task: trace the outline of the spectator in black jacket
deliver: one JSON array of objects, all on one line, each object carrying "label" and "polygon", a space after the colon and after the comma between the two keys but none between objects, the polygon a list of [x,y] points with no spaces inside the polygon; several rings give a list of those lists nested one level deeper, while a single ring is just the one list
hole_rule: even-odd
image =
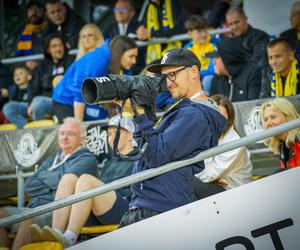
[{"label": "spectator in black jacket", "polygon": [[300,94],[300,77],[299,68],[300,58],[295,56],[292,46],[287,39],[281,37],[271,41],[267,47],[268,56],[270,68],[268,68],[262,71],[262,89],[260,94],[260,98],[278,97],[295,95]]},{"label": "spectator in black jacket", "polygon": [[268,66],[266,47],[269,41],[269,37],[268,34],[261,30],[254,28],[248,23],[248,19],[243,9],[239,7],[231,7],[226,14],[226,20],[230,28],[231,28],[233,37],[234,37],[240,40],[246,52],[248,62],[254,63],[262,69]]},{"label": "spectator in black jacket", "polygon": [[63,38],[60,34],[50,34],[46,39],[44,47],[44,54],[45,60],[42,61],[36,70],[33,75],[32,83],[30,86],[29,97],[28,101],[30,105],[29,104],[28,111],[28,115],[32,117],[33,120],[40,120],[44,119],[49,115],[53,115],[52,90],[58,82],[62,77],[69,66],[74,60],[74,56],[68,55],[68,50],[65,42]]},{"label": "spectator in black jacket", "polygon": [[300,1],[297,1],[292,5],[291,10],[291,17],[290,15],[291,28],[287,30],[280,34],[280,37],[283,37],[287,39],[291,44],[293,49],[295,50],[296,54],[300,55]]},{"label": "spectator in black jacket", "polygon": [[79,32],[83,25],[86,23],[81,16],[80,16],[74,11],[65,3],[63,3],[59,0],[48,0],[45,6],[46,10],[46,14],[49,20],[48,25],[46,29],[46,35],[59,32],[67,43],[69,49],[76,48],[78,44]]},{"label": "spectator in black jacket", "polygon": [[14,73],[14,84],[9,86],[9,88],[2,88],[1,91],[2,96],[9,97],[10,101],[3,106],[3,112],[6,118],[12,123],[16,124],[18,128],[22,128],[27,122],[26,118],[28,105],[28,88],[29,82],[32,78],[31,73],[28,68],[27,69],[25,65],[15,66]]},{"label": "spectator in black jacket", "polygon": [[261,69],[257,66],[248,62],[247,63],[245,50],[239,40],[232,38],[222,39],[224,40],[217,44],[218,51],[207,54],[214,57],[214,66],[216,75],[214,75],[210,92],[211,95],[221,94],[227,96],[233,102],[250,100],[258,98],[261,90]]}]

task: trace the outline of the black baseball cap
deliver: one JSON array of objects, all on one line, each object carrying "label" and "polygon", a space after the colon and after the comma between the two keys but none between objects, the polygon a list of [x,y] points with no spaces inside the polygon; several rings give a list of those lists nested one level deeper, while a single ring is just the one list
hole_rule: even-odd
[{"label": "black baseball cap", "polygon": [[199,60],[195,54],[189,50],[182,48],[175,48],[166,52],[162,59],[161,59],[160,63],[150,65],[147,69],[149,71],[153,73],[161,73],[161,69],[164,67],[169,66],[184,66],[191,67],[195,64],[199,69],[200,70],[201,69],[201,65]]}]

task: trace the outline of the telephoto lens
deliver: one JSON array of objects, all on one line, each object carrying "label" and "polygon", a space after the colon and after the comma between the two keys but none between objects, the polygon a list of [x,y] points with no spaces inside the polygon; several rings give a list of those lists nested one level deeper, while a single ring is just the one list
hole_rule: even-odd
[{"label": "telephoto lens", "polygon": [[109,75],[104,77],[100,77],[86,78],[83,82],[81,89],[83,98],[87,104],[94,104],[112,101],[115,100],[122,100],[126,99],[131,98],[135,101],[137,105],[144,106],[146,107],[151,105],[154,104],[154,100],[157,92],[161,90],[162,82],[164,77],[160,76],[156,76],[152,77],[148,76],[143,76]]}]

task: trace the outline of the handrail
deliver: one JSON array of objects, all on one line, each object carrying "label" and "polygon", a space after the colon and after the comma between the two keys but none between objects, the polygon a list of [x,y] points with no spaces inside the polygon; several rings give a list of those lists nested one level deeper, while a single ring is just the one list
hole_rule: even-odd
[{"label": "handrail", "polygon": [[190,159],[169,163],[157,168],[148,170],[128,176],[96,188],[61,199],[39,207],[34,208],[30,211],[0,219],[0,228],[18,222],[64,207],[98,195],[128,186],[135,183],[163,174],[176,169],[184,167],[224,152],[264,139],[300,126],[300,118],[283,124],[276,127],[259,132],[249,136],[247,136],[229,143],[224,144],[207,150]]},{"label": "handrail", "polygon": [[[149,45],[149,44],[164,43],[175,41],[179,41],[188,40],[191,38],[186,34],[181,34],[173,36],[170,38],[154,38],[150,41],[136,41],[138,47],[141,47]],[[0,61],[4,64],[12,64],[26,61],[31,60],[43,60],[45,55],[41,54],[37,54],[35,55],[16,57],[3,59]],[[230,32],[230,28],[226,28],[222,29],[218,29],[210,30],[207,32],[212,35],[221,34]],[[73,55],[77,54],[78,50],[79,49],[74,49],[69,51],[69,54]]]}]

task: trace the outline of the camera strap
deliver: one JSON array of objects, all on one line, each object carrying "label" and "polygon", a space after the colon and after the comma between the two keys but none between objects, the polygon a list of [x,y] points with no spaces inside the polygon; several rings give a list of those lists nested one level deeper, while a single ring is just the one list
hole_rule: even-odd
[{"label": "camera strap", "polygon": [[[148,145],[147,141],[143,144],[142,148],[139,147],[138,153],[134,155],[125,155],[121,154],[118,150],[118,145],[120,137],[121,122],[122,116],[123,118],[122,111],[120,115],[120,120],[118,125],[115,138],[113,144],[113,150],[116,157],[121,160],[134,161],[141,159]],[[138,115],[135,103],[134,102],[131,98],[130,100],[131,106],[133,110],[135,116]],[[141,128],[141,134],[144,142],[145,141],[146,141],[145,133]],[[121,110],[123,110],[123,108],[126,102],[126,98],[125,100],[122,100],[122,103]]]}]

